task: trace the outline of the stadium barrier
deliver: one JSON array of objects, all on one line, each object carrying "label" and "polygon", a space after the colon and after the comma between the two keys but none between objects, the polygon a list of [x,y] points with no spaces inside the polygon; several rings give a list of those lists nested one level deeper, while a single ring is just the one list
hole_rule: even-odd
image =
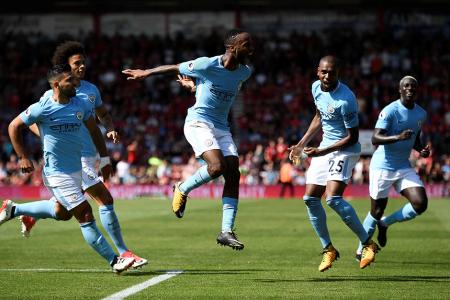
[{"label": "stadium barrier", "polygon": [[[166,185],[112,185],[108,188],[115,199],[131,199],[137,197],[171,197],[172,193],[172,186]],[[0,199],[19,199],[28,200],[49,199],[51,195],[45,186],[0,186]],[[277,185],[265,186],[267,185],[240,185],[240,198],[271,199],[276,199],[280,198],[281,186]],[[195,198],[221,198],[223,186],[215,184],[208,184],[198,188],[190,193],[190,197]],[[354,198],[369,198],[368,185],[349,185],[345,193],[345,197],[349,199]],[[445,184],[430,184],[426,186],[427,193],[429,198],[445,197],[449,197],[449,186]],[[305,191],[305,186],[294,186],[294,195],[291,197],[289,189],[285,189],[285,197],[301,199]],[[392,188],[389,196],[394,198],[401,197]]]}]

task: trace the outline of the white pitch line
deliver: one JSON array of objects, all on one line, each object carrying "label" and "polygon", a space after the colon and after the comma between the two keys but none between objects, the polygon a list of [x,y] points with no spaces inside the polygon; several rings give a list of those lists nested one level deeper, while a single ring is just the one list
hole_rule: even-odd
[{"label": "white pitch line", "polygon": [[103,300],[121,300],[127,297],[137,293],[149,287],[157,284],[170,278],[178,275],[184,272],[181,270],[175,270],[173,271],[169,271],[162,275],[154,277],[146,281],[123,290],[102,299]]}]

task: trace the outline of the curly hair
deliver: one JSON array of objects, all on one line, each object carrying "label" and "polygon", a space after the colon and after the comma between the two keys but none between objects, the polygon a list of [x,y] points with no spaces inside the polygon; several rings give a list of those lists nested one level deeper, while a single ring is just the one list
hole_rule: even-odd
[{"label": "curly hair", "polygon": [[52,60],[52,65],[56,65],[67,64],[69,59],[72,55],[81,54],[86,57],[84,46],[79,42],[75,41],[66,41],[58,46],[55,51]]},{"label": "curly hair", "polygon": [[225,34],[224,40],[224,44],[226,48],[227,48],[234,44],[236,40],[235,40],[238,35],[242,33],[245,33],[245,31],[241,29],[232,29]]}]

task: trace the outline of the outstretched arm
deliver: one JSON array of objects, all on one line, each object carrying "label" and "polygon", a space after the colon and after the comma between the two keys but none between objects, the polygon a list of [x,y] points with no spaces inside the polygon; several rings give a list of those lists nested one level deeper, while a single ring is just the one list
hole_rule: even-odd
[{"label": "outstretched arm", "polygon": [[372,138],[372,144],[375,145],[380,145],[389,144],[404,140],[411,138],[413,131],[410,129],[405,130],[400,133],[401,134],[389,136],[386,133],[388,132],[384,129],[379,128],[375,128]]},{"label": "outstretched arm", "polygon": [[111,138],[115,144],[119,143],[120,139],[120,137],[118,133],[114,128],[114,123],[113,125],[112,117],[106,108],[103,104],[101,105],[95,109],[95,112],[97,116],[100,121],[105,127],[107,131],[106,135],[110,140]]},{"label": "outstretched arm", "polygon": [[100,167],[104,180],[108,180],[112,173],[112,170],[109,157],[106,146],[105,141],[100,130],[97,125],[92,115],[84,123],[89,132],[94,143],[100,155],[101,160],[100,163]]},{"label": "outstretched arm", "polygon": [[127,80],[141,80],[153,75],[170,74],[178,73],[179,71],[179,66],[178,64],[176,65],[165,65],[150,69],[143,70],[139,69],[127,69],[122,71],[122,73],[127,75]]},{"label": "outstretched arm", "polygon": [[27,151],[26,153],[26,148],[23,142],[22,130],[27,127],[18,115],[8,126],[8,132],[13,146],[15,151],[18,156],[19,160],[19,165],[23,173],[28,173],[34,171],[34,167],[32,162],[29,158]]}]

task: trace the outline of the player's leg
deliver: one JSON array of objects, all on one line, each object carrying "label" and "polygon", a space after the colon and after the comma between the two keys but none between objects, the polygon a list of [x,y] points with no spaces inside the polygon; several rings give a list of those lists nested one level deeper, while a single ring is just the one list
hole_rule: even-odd
[{"label": "player's leg", "polygon": [[303,199],[306,206],[309,219],[313,228],[318,236],[323,249],[322,252],[322,260],[319,266],[319,271],[322,272],[331,268],[333,262],[339,257],[339,253],[332,244],[327,226],[326,214],[321,202],[321,198],[326,189],[327,167],[327,156],[317,157],[312,158],[311,162],[306,175],[306,190]]},{"label": "player's leg", "polygon": [[[363,226],[371,239],[377,225],[379,226],[378,237],[378,241],[380,246],[384,247],[386,243],[386,231],[384,227],[380,227],[380,220],[382,217],[388,201],[389,190],[398,178],[396,178],[396,173],[388,170],[370,168],[369,177],[369,193],[371,201],[371,208],[363,222]],[[360,241],[356,254],[356,258],[360,260],[363,245]]]},{"label": "player's leg", "polygon": [[139,268],[148,264],[148,260],[135,255],[132,251],[130,251],[123,240],[121,228],[119,221],[114,209],[114,201],[112,195],[97,175],[96,167],[95,166],[98,159],[97,157],[81,157],[82,165],[82,188],[98,205],[100,221],[110,237],[119,253],[123,257],[134,257],[135,261],[133,264],[133,268]]},{"label": "player's leg", "polygon": [[222,205],[223,209],[221,233],[217,236],[217,242],[222,245],[231,247],[236,250],[241,250],[244,248],[244,244],[238,240],[234,231],[235,220],[238,208],[239,198],[239,178],[240,180],[239,161],[238,156],[231,155],[225,156],[226,166],[225,171],[223,174],[225,182],[222,200]]},{"label": "player's leg", "polygon": [[80,224],[80,228],[85,241],[100,255],[106,259],[116,273],[119,273],[129,268],[133,263],[135,259],[123,259],[117,256],[109,244],[103,236],[97,227],[94,217],[92,213],[92,209],[82,192],[81,185],[81,172],[77,172],[72,174],[65,174],[51,177],[47,177],[47,185],[59,203],[75,217]]},{"label": "player's leg", "polygon": [[412,168],[411,168],[398,171],[401,177],[395,184],[396,189],[404,196],[409,200],[409,203],[403,206],[403,207],[392,214],[382,219],[380,223],[387,227],[395,223],[407,221],[413,219],[418,215],[422,214],[427,208],[428,200],[425,189],[422,182],[418,176]]},{"label": "player's leg", "polygon": [[183,217],[189,192],[198,187],[221,175],[225,164],[223,157],[220,159],[219,155],[221,155],[220,148],[217,141],[214,136],[214,129],[213,125],[205,122],[195,121],[184,124],[184,133],[187,140],[193,148],[196,157],[201,157],[208,163],[202,166],[191,176],[183,182],[179,182],[174,185],[174,193],[172,203],[172,207],[175,214],[179,218]]},{"label": "player's leg", "polygon": [[360,155],[342,151],[337,151],[330,154],[329,165],[327,180],[327,205],[337,213],[348,227],[356,234],[363,245],[362,256],[360,267],[364,268],[374,260],[378,247],[369,237],[358,217],[353,207],[347,201],[343,199],[343,194],[350,178],[354,167],[359,159]]}]

